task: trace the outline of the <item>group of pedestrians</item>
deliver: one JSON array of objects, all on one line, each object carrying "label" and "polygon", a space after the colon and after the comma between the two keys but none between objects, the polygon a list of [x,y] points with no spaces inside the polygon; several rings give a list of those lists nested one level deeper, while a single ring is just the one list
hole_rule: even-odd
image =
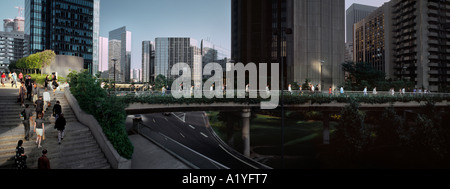
[{"label": "group of pedestrians", "polygon": [[13,87],[18,88],[17,83],[17,82],[21,82],[24,81],[23,78],[23,74],[21,73],[20,72],[18,76],[16,73],[17,72],[9,72],[7,75],[4,71],[2,74],[1,72],[1,83],[2,87],[5,87],[5,85],[7,82],[11,83],[11,87]]},{"label": "group of pedestrians", "polygon": [[[45,141],[45,119],[44,117],[45,113],[51,105],[51,99],[50,94],[48,91],[48,85],[44,83],[44,91],[42,96],[40,96],[40,89],[37,85],[31,78],[30,76],[25,76],[27,77],[24,82],[21,82],[21,87],[19,90],[19,95],[21,106],[26,108],[21,112],[21,118],[23,122],[25,133],[25,140],[28,141],[33,134],[29,132],[32,124],[33,130],[36,135],[36,144],[38,148],[42,148],[41,144],[44,139]],[[62,108],[59,101],[56,101],[56,103],[53,107],[52,112],[52,116],[55,117],[55,126],[54,128],[58,130],[58,144],[60,144],[64,137],[64,132],[66,124],[66,121],[62,112]],[[18,169],[26,168],[26,156],[23,147],[21,147],[23,140],[19,141],[16,149],[15,164]],[[46,156],[47,150],[44,148],[42,157],[39,160],[39,168],[50,168],[49,162]],[[34,103],[35,111],[31,109],[29,104],[24,105],[25,98],[25,94],[27,94],[26,99]],[[57,87],[53,82],[54,93]]]}]

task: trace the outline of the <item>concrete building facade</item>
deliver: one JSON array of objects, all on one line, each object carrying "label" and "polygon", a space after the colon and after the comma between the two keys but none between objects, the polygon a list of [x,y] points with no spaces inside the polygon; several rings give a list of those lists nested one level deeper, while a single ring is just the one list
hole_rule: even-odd
[{"label": "concrete building facade", "polygon": [[[344,61],[345,51],[345,0],[250,0],[246,1],[232,0],[232,60],[236,62],[249,63],[249,62],[262,63],[284,63],[284,75],[280,75],[284,82],[286,89],[288,83],[294,82],[303,83],[306,79],[310,80],[312,84],[323,86],[322,89],[330,87],[335,88],[343,82],[344,76],[341,65]],[[282,32],[278,32],[281,27]]]}]

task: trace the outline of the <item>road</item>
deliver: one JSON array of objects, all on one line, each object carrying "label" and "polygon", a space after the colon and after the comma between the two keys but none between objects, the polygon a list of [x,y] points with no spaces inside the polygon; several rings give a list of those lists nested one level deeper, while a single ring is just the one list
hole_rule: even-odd
[{"label": "road", "polygon": [[190,112],[188,113],[170,113],[168,116],[161,113],[142,115],[142,124],[146,126],[140,128],[141,135],[145,136],[150,138],[181,158],[191,163],[194,167],[202,169],[254,169],[269,168],[249,159],[230,148],[225,144],[216,136],[212,132],[205,120],[205,116],[203,112]]}]

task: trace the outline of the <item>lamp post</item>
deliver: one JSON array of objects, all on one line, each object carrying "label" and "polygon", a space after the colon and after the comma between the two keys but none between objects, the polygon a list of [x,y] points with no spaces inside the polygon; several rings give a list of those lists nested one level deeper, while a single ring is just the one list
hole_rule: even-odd
[{"label": "lamp post", "polygon": [[322,92],[323,84],[323,66],[325,62],[326,61],[322,60],[320,62],[320,91],[318,92]]}]

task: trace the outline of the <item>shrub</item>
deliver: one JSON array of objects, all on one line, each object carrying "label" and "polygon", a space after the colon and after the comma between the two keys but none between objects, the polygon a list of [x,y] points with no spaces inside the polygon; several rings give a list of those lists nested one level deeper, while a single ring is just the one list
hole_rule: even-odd
[{"label": "shrub", "polygon": [[69,74],[70,90],[79,103],[80,107],[86,112],[93,115],[97,120],[101,126],[106,136],[117,151],[123,158],[131,159],[132,157],[134,147],[128,137],[125,127],[126,114],[125,109],[126,105],[119,97],[108,97],[106,91],[100,87],[100,82],[86,71],[79,73],[73,72]]}]

